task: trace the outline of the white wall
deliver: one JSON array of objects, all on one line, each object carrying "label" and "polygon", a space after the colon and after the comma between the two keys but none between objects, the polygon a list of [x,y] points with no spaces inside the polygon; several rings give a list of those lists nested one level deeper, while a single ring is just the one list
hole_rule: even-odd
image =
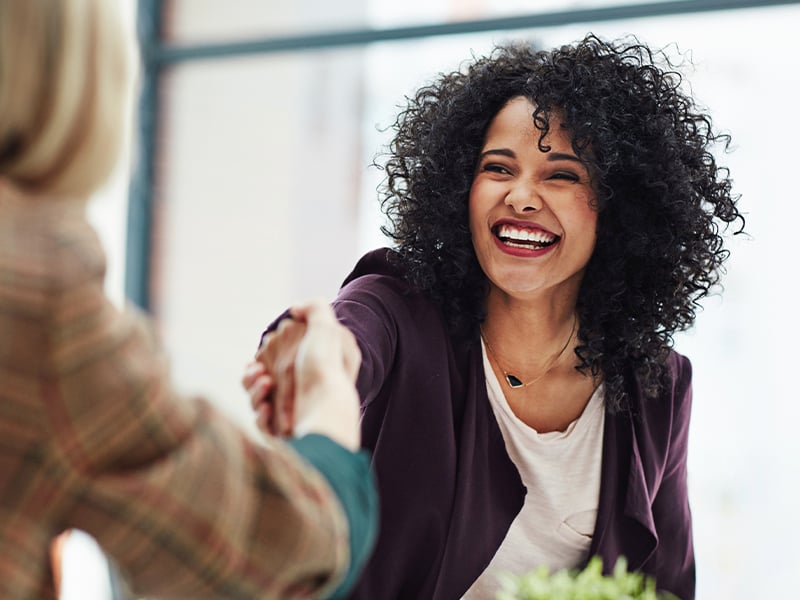
[{"label": "white wall", "polygon": [[[360,175],[356,166],[360,156],[361,50],[284,54],[193,63],[172,69],[167,75],[162,102],[164,107],[157,195],[160,208],[155,236],[154,310],[173,361],[175,376],[184,390],[209,394],[230,415],[252,430],[249,406],[239,381],[244,365],[254,355],[262,329],[289,304],[312,295],[332,296],[356,252],[356,221]],[[243,1],[227,4],[222,12],[218,3],[175,2],[169,20],[178,40],[190,36],[187,27],[217,37],[246,21],[245,31],[274,26],[273,19],[289,30],[325,19],[346,20],[358,27],[364,7],[358,2],[339,4],[312,0],[281,4]]]}]

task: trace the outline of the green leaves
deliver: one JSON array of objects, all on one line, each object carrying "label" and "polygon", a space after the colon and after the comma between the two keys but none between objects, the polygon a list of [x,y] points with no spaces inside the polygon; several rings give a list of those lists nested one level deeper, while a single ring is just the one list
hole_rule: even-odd
[{"label": "green leaves", "polygon": [[531,572],[520,576],[505,575],[502,579],[502,589],[497,596],[497,600],[667,600],[676,598],[672,595],[665,592],[657,593],[654,579],[639,573],[628,572],[626,560],[620,556],[611,575],[602,575],[602,560],[598,557],[593,557],[584,570],[579,572],[563,570],[551,574],[546,566],[542,566]]}]

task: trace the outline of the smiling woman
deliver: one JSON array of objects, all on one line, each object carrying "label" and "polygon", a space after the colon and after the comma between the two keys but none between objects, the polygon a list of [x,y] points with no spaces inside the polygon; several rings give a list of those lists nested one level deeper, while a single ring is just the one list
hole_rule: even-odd
[{"label": "smiling woman", "polygon": [[334,303],[339,319],[356,335],[363,357],[358,383],[361,398],[363,443],[372,453],[382,500],[381,532],[376,549],[352,597],[488,598],[496,594],[499,573],[582,567],[595,554],[609,567],[624,555],[632,569],[654,576],[659,587],[690,600],[695,592],[694,554],[686,468],[691,399],[691,364],[670,348],[673,334],[693,324],[696,304],[717,283],[724,258],[722,229],[742,221],[725,170],[717,165],[711,149],[728,141],[713,130],[710,117],[696,106],[667,60],[633,38],[610,42],[590,35],[578,43],[540,52],[525,44],[508,44],[417,91],[396,121],[382,203],[396,247],[370,253],[356,265]]}]

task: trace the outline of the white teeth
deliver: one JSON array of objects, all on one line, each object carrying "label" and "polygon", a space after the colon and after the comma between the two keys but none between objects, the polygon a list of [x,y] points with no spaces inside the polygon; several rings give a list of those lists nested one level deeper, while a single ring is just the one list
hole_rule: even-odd
[{"label": "white teeth", "polygon": [[498,236],[506,239],[520,241],[528,241],[543,244],[548,244],[554,242],[557,238],[557,236],[540,231],[506,225],[501,225],[498,229]]}]

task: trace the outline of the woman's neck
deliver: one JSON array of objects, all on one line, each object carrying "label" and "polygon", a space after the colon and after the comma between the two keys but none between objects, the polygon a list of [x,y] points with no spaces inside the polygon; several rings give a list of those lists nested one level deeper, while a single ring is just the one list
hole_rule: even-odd
[{"label": "woman's neck", "polygon": [[550,297],[533,300],[519,300],[500,293],[490,293],[487,299],[487,316],[481,328],[484,339],[491,346],[496,358],[504,369],[514,369],[524,372],[537,372],[554,356],[567,346],[561,357],[574,355],[570,351],[577,343],[577,328],[575,299],[557,298]]}]

